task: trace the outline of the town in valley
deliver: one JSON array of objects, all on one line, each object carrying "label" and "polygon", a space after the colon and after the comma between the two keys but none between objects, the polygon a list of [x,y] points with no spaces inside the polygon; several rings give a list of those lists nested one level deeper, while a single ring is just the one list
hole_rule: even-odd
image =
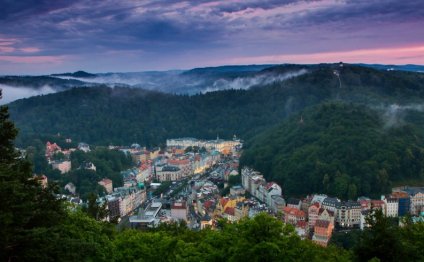
[{"label": "town in valley", "polygon": [[[123,186],[115,186],[110,178],[105,177],[96,182],[104,191],[97,196],[96,204],[105,208],[106,214],[101,220],[115,222],[119,228],[145,229],[154,228],[164,223],[182,223],[192,230],[201,230],[206,228],[217,229],[222,218],[228,222],[236,222],[246,217],[250,218],[261,212],[265,212],[293,226],[300,238],[309,239],[322,246],[327,246],[334,232],[341,231],[362,230],[368,226],[366,218],[373,210],[381,210],[386,217],[400,218],[410,214],[413,222],[424,221],[424,187],[394,187],[391,194],[382,195],[380,199],[370,199],[366,195],[354,200],[343,200],[323,194],[312,194],[302,197],[284,195],[284,186],[271,181],[267,181],[261,173],[249,167],[241,167],[239,161],[243,146],[243,142],[235,136],[229,140],[218,139],[212,140],[202,140],[194,138],[166,139],[166,146],[148,149],[137,144],[129,146],[108,146],[106,150],[119,151],[131,158],[133,167],[121,171]],[[88,144],[79,142],[76,148],[63,149],[55,143],[47,141],[45,147],[45,157],[50,166],[65,175],[72,170],[71,154],[77,151],[87,153],[92,150]],[[87,202],[80,197],[78,188],[70,181],[62,189],[62,194],[57,196],[69,202],[71,208],[86,206]],[[98,172],[93,162],[82,162],[78,168]],[[35,178],[44,186],[48,186],[48,178],[42,174],[34,174]],[[70,144],[72,139],[66,139]],[[57,159],[58,154],[63,157]],[[399,219],[400,226],[403,219]]]}]

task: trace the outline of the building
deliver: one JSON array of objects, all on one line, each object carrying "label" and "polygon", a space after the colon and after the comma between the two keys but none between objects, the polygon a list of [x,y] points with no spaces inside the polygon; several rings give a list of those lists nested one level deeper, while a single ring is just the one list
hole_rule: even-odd
[{"label": "building", "polygon": [[285,207],[283,210],[284,222],[287,223],[291,224],[295,226],[296,226],[299,221],[305,221],[305,213],[297,208],[289,207]]},{"label": "building", "polygon": [[87,144],[82,142],[78,144],[78,150],[80,150],[86,153],[90,151],[90,146]]},{"label": "building", "polygon": [[144,188],[142,190],[141,188],[137,186],[133,186],[127,187],[123,186],[125,187],[121,187],[115,188],[114,192],[110,195],[108,196],[114,197],[119,199],[120,218],[128,215],[141,205],[146,199],[146,192]]},{"label": "building", "polygon": [[234,186],[233,185],[230,189],[230,195],[235,195],[233,196],[239,195],[243,195],[245,194],[245,190],[242,186],[238,185]]},{"label": "building", "polygon": [[140,209],[138,214],[129,218],[129,222],[130,222],[132,228],[142,228],[140,229],[149,228],[154,228],[158,226],[160,221],[158,218],[159,211],[162,209],[162,203],[158,202],[152,202],[143,210]]},{"label": "building", "polygon": [[108,194],[111,194],[113,191],[113,184],[112,180],[108,179],[109,178],[105,178],[98,182],[98,184],[102,186],[103,186]]},{"label": "building", "polygon": [[233,222],[237,221],[235,214],[235,208],[233,207],[226,207],[223,213],[223,217],[227,219],[228,221]]},{"label": "building", "polygon": [[91,170],[95,172],[96,170],[96,166],[91,162],[83,162],[81,166],[80,167],[80,168],[88,170]]},{"label": "building", "polygon": [[308,225],[311,230],[315,225],[315,224],[318,219],[320,209],[320,205],[319,202],[315,202],[315,203],[311,205],[308,209]]},{"label": "building", "polygon": [[182,220],[187,221],[187,216],[188,212],[186,202],[184,201],[176,201],[178,202],[174,202],[171,206],[171,217],[176,220]]},{"label": "building", "polygon": [[166,142],[166,146],[169,147],[181,147],[185,149],[185,148],[190,147],[199,147],[199,149],[203,145],[200,140],[199,140],[195,138],[186,137],[188,138],[183,138],[167,139]]},{"label": "building", "polygon": [[248,216],[249,212],[249,205],[244,203],[245,202],[237,202],[235,207],[234,208],[234,214],[236,221],[238,221],[243,218]]},{"label": "building", "polygon": [[48,184],[48,178],[44,175],[38,176],[34,175],[34,180],[35,180],[40,184],[43,189],[47,188]]},{"label": "building", "polygon": [[120,199],[121,198],[109,195],[107,196],[106,196],[108,211],[108,219],[109,221],[113,221],[119,219],[120,215]]},{"label": "building", "polygon": [[399,204],[398,199],[389,197],[382,196],[381,198],[384,202],[386,207],[386,216],[389,217],[396,217],[398,216],[399,208]]},{"label": "building", "polygon": [[76,189],[75,185],[71,182],[70,182],[66,184],[64,188],[66,190],[70,193],[73,194],[75,194],[76,190]]},{"label": "building", "polygon": [[301,207],[301,203],[303,202],[299,199],[295,198],[289,198],[287,201],[287,207],[295,208],[300,209]]},{"label": "building", "polygon": [[131,152],[131,157],[134,163],[136,164],[143,163],[149,160],[150,160],[150,153],[147,151],[140,151],[132,153]]},{"label": "building", "polygon": [[150,163],[148,162],[149,163],[142,164],[140,165],[138,169],[139,169],[136,178],[137,182],[141,182],[150,181],[152,177],[152,167]]},{"label": "building", "polygon": [[327,195],[323,194],[317,194],[313,195],[313,196],[311,200],[311,204],[318,203],[321,205],[325,199],[325,198],[329,197]]},{"label": "building", "polygon": [[62,173],[60,174],[64,174],[70,171],[71,169],[71,161],[53,161],[52,163],[51,161],[52,167],[53,169],[57,169],[58,170]]},{"label": "building", "polygon": [[160,182],[167,181],[174,181],[178,180],[182,178],[182,174],[181,169],[175,166],[172,166],[166,165],[164,166],[157,166],[156,169],[156,177]]},{"label": "building", "polygon": [[339,203],[340,205],[340,200],[338,198],[334,198],[328,197],[323,200],[322,205],[323,208],[333,212],[336,213],[337,207]]},{"label": "building", "polygon": [[50,160],[55,153],[60,152],[62,151],[60,147],[55,143],[50,143],[49,140],[46,144],[46,148],[45,155],[48,160]]},{"label": "building", "polygon": [[256,197],[259,195],[256,192],[261,184],[265,184],[266,182],[262,175],[260,174],[261,173],[249,168],[243,168],[242,172],[242,184],[245,189],[252,195]]},{"label": "building", "polygon": [[366,220],[369,215],[371,211],[372,210],[363,210],[361,211],[360,224],[360,229],[362,230],[367,227],[369,227],[369,225]]},{"label": "building", "polygon": [[243,168],[241,175],[242,181],[242,185],[245,189],[249,193],[260,201],[264,203],[269,207],[271,207],[273,203],[273,196],[282,196],[282,190],[280,186],[275,182],[271,182],[267,183],[266,181],[260,173],[249,168]]},{"label": "building", "polygon": [[415,215],[419,215],[423,210],[424,212],[424,187],[407,187],[402,191],[407,193],[410,199],[410,214]]},{"label": "building", "polygon": [[337,208],[336,213],[336,223],[341,227],[351,227],[358,226],[358,228],[360,224],[361,212],[361,207],[360,203],[353,201],[342,201],[344,202],[339,202],[336,207]]},{"label": "building", "polygon": [[284,207],[286,206],[286,202],[285,202],[284,198],[278,195],[273,195],[271,198],[271,206],[270,206],[272,211],[276,214],[279,212],[283,212]]},{"label": "building", "polygon": [[318,244],[319,245],[326,247],[332,235],[334,225],[328,221],[324,220],[317,220],[315,223],[314,230],[314,234],[312,240],[314,242]]},{"label": "building", "polygon": [[328,221],[334,225],[335,223],[335,213],[326,209],[322,208],[320,208],[317,221],[318,220],[323,220]]},{"label": "building", "polygon": [[280,186],[276,183],[274,182],[270,182],[265,185],[262,186],[265,188],[264,193],[264,202],[266,203],[268,207],[271,207],[272,205],[272,196],[281,196],[282,194],[282,190]]},{"label": "building", "polygon": [[184,177],[192,176],[194,173],[194,171],[192,163],[191,164],[190,159],[186,158],[178,159],[180,158],[172,158],[168,160],[168,165],[173,166],[175,166],[179,168],[181,173],[181,176]]},{"label": "building", "polygon": [[202,217],[201,222],[201,228],[202,230],[206,228],[212,228],[213,226],[213,219],[207,214],[206,214]]},{"label": "building", "polygon": [[371,209],[374,210],[381,210],[384,216],[388,215],[386,213],[386,205],[384,201],[382,200],[371,200]]},{"label": "building", "polygon": [[398,216],[401,217],[407,215],[410,211],[410,200],[409,195],[405,192],[393,192],[390,197],[398,200]]},{"label": "building", "polygon": [[227,154],[239,150],[242,146],[242,142],[235,137],[231,140],[223,140],[218,138],[215,140],[199,140],[195,138],[191,138],[186,138],[167,139],[166,144],[167,147],[179,147],[184,149],[188,147],[196,147],[201,148],[203,147],[210,151],[215,150],[219,151],[220,153]]}]

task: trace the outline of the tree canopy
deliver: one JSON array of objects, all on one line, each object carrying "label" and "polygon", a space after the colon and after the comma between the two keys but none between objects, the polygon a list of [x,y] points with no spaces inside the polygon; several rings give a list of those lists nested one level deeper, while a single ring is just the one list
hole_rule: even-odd
[{"label": "tree canopy", "polygon": [[310,108],[283,122],[276,127],[260,134],[248,141],[241,160],[241,164],[251,166],[262,172],[270,180],[274,180],[282,185],[285,195],[306,195],[314,192],[319,193],[325,193],[347,199],[353,199],[362,195],[374,197],[379,197],[383,193],[390,192],[392,182],[413,179],[424,181],[424,129],[410,123],[404,123],[397,126],[386,127],[384,117],[376,111],[355,105],[337,102],[339,103],[326,103]]}]

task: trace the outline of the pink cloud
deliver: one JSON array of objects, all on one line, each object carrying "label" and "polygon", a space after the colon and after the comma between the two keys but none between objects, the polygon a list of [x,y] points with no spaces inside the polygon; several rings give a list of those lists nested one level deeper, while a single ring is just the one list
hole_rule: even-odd
[{"label": "pink cloud", "polygon": [[35,53],[40,51],[40,49],[36,47],[28,47],[24,48],[20,48],[19,50],[25,53]]},{"label": "pink cloud", "polygon": [[0,61],[13,63],[34,64],[39,64],[52,63],[59,64],[63,62],[65,57],[61,56],[1,56],[0,54]]},{"label": "pink cloud", "polygon": [[260,64],[273,63],[314,63],[337,62],[341,61],[351,63],[373,63],[396,64],[403,64],[407,63],[416,64],[424,64],[423,56],[424,52],[424,45],[419,45],[419,46],[373,49],[363,49],[346,51],[328,52],[305,54],[282,54],[262,56],[240,57],[228,60],[226,63],[239,64],[256,63]]},{"label": "pink cloud", "polygon": [[5,46],[0,45],[0,53],[11,53],[15,51],[15,48],[10,46],[4,45]]}]

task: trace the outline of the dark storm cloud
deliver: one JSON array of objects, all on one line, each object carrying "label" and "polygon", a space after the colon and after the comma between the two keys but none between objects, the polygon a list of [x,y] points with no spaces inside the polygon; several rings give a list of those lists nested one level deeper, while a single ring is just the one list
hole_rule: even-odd
[{"label": "dark storm cloud", "polygon": [[[341,51],[393,46],[417,45],[424,44],[424,35],[422,27],[424,20],[424,1],[418,0],[399,1],[391,0],[311,0],[307,1],[283,0],[263,0],[213,1],[201,0],[183,1],[161,0],[132,1],[128,0],[115,1],[109,0],[79,1],[47,0],[36,1],[22,0],[16,1],[0,0],[1,11],[0,16],[0,67],[3,59],[13,63],[15,56],[45,56],[46,61],[59,61],[59,56],[79,63],[83,61],[115,56],[117,61],[137,64],[136,59],[143,57],[149,61],[161,62],[170,59],[184,63],[190,59],[199,60],[193,56],[200,56],[204,64],[225,57],[238,57],[259,55],[288,54],[300,54],[327,51]],[[180,67],[186,67],[183,63]]]},{"label": "dark storm cloud", "polygon": [[42,15],[50,12],[56,10],[68,7],[72,5],[76,1],[58,0],[53,1],[49,0],[4,0],[0,1],[1,7],[0,17],[0,21],[10,19],[16,21],[26,18],[38,15]]}]

